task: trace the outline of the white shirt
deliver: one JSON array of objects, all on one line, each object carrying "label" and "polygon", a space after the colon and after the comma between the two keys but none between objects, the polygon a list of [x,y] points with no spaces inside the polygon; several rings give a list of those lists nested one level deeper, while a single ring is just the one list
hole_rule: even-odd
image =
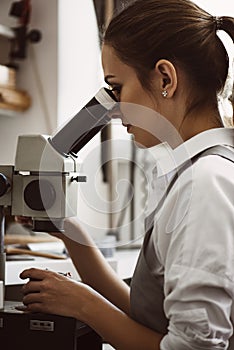
[{"label": "white shirt", "polygon": [[[198,160],[179,176],[178,180],[169,193],[162,208],[156,215],[153,235],[156,254],[164,270],[164,291],[165,295],[164,310],[169,322],[168,334],[161,340],[160,349],[165,350],[227,349],[229,340],[233,332],[233,326],[230,318],[234,319],[233,301],[234,297],[234,163],[219,156],[209,155]],[[206,131],[190,139],[172,151],[168,146],[161,159],[156,154],[158,170],[154,169],[154,176],[157,177],[155,186],[156,190],[160,189],[161,195],[168,181],[179,167],[186,161],[207,148],[218,145],[234,146],[234,129],[219,128]],[[153,147],[149,152],[154,152]]]}]

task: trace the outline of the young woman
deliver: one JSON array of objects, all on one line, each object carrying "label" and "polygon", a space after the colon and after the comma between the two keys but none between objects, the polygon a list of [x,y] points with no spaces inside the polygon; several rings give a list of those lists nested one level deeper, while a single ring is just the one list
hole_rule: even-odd
[{"label": "young woman", "polygon": [[[234,19],[230,17],[214,17],[188,0],[141,0],[133,2],[112,20],[105,34],[103,48],[103,67],[106,81],[120,103],[119,116],[140,147],[150,148],[154,153],[154,146],[167,141],[168,155],[158,160],[154,170],[155,187],[160,189],[161,183],[168,186],[166,193],[164,185],[157,208],[153,213],[154,218],[148,227],[143,246],[130,288],[116,276],[86,233],[82,231],[75,219],[66,220],[66,231],[62,238],[82,279],[81,283],[49,271],[30,269],[21,272],[21,279],[32,279],[23,286],[24,297],[23,301],[29,311],[37,311],[75,317],[89,325],[117,349],[151,349],[172,350],[231,349],[229,342],[233,332],[234,267],[234,165],[232,160],[234,143],[234,132],[232,128],[225,128],[219,114],[217,96],[224,87],[228,72],[229,59],[223,44],[217,35],[217,30],[225,30],[234,40]],[[228,152],[228,156],[220,156],[216,146]],[[82,244],[73,241],[69,236],[74,236],[74,231]]]}]

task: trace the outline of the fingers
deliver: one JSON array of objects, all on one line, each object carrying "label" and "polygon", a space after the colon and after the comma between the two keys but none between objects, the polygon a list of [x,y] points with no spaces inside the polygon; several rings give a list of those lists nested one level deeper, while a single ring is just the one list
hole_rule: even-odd
[{"label": "fingers", "polygon": [[44,308],[43,308],[41,303],[35,303],[37,302],[26,305],[28,307],[24,310],[26,311],[33,312],[38,312],[49,313],[49,311],[48,311]]},{"label": "fingers", "polygon": [[15,216],[15,221],[21,223],[31,223],[32,221],[31,217],[21,216]]},{"label": "fingers", "polygon": [[24,226],[26,228],[30,228],[31,230],[33,225],[32,221],[32,218],[30,217],[19,216],[15,216],[15,221],[20,224]]},{"label": "fingers", "polygon": [[46,269],[45,270],[36,268],[32,268],[22,271],[19,275],[21,279],[25,279],[29,278],[32,282],[33,280],[37,281],[41,281],[48,277],[52,277],[56,278],[67,277],[71,278],[72,276],[70,272],[56,272]]},{"label": "fingers", "polygon": [[[24,295],[22,300],[23,304],[27,307],[25,311],[32,311],[36,312],[37,311],[42,311],[43,288],[43,281],[39,280],[35,281],[30,279],[31,280],[22,287],[22,292]],[[32,273],[25,271],[20,275],[31,276],[31,275],[35,276],[35,271]]]},{"label": "fingers", "polygon": [[52,313],[68,316],[73,315],[74,311],[74,306],[70,307],[71,302],[69,297],[67,301],[67,296],[73,295],[73,286],[77,291],[78,287],[77,284],[70,278],[68,273],[66,274],[58,273],[51,271],[38,269],[34,268],[29,269],[25,270],[19,275],[23,279],[30,279],[22,288],[23,295],[23,304],[27,306],[25,311],[35,312]]},{"label": "fingers", "polygon": [[41,284],[37,282],[33,281],[31,281],[27,283],[22,287],[22,290],[23,294],[35,293],[39,293],[41,289]]},{"label": "fingers", "polygon": [[[62,279],[59,277],[63,276],[63,277],[71,279],[71,274],[70,272],[64,273],[58,272],[60,273],[51,273],[48,271],[44,271],[47,278],[42,279],[44,278],[42,278],[41,270],[37,271],[33,271],[37,269],[30,269],[30,271],[28,270],[23,271],[20,276],[23,276],[21,277],[23,280],[25,275],[25,278],[30,278],[30,281],[25,284],[22,288],[22,290],[23,294],[36,293],[38,293],[42,291],[45,291],[54,286],[55,279],[51,279],[51,278],[56,276],[56,279]],[[33,278],[36,276],[38,278]],[[39,276],[41,277],[39,280]],[[49,275],[50,279],[48,279]]]},{"label": "fingers", "polygon": [[43,270],[32,268],[23,271],[19,276],[23,279],[30,279],[22,288],[22,292],[24,295],[22,300],[23,304],[27,307],[25,311],[36,312],[48,312],[48,307],[47,303],[48,299],[47,293],[48,287],[48,278],[46,281],[46,277],[53,274],[53,272],[47,270]]},{"label": "fingers", "polygon": [[23,297],[23,301],[24,305],[28,306],[30,304],[34,304],[36,303],[41,304],[42,302],[41,298],[43,298],[38,294],[40,293],[31,293],[29,294],[28,294]]},{"label": "fingers", "polygon": [[32,268],[27,270],[26,270],[21,273],[20,276],[23,279],[29,278],[30,280],[22,287],[22,291],[24,295],[27,295],[32,293],[37,294],[44,290],[45,288],[45,284],[46,284],[44,279],[46,274],[48,271],[41,270]]},{"label": "fingers", "polygon": [[47,304],[48,303],[43,302],[44,298],[43,297],[40,293],[31,293],[33,294],[28,294],[24,296],[22,301],[23,303],[26,307],[25,311],[36,312],[51,313]]},{"label": "fingers", "polygon": [[51,273],[47,270],[38,269],[34,268],[29,268],[31,269],[27,269],[20,273],[20,278],[22,279],[26,279],[28,278],[32,280],[42,280],[46,277],[48,273]]}]

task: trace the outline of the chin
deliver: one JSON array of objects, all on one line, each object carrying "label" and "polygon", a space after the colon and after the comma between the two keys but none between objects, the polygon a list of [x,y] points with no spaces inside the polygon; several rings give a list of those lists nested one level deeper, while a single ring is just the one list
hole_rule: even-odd
[{"label": "chin", "polygon": [[158,140],[154,140],[154,142],[147,142],[147,140],[138,140],[137,138],[133,138],[133,140],[135,144],[137,147],[142,149],[144,148],[148,148],[158,145],[162,143],[162,141]]},{"label": "chin", "polygon": [[133,139],[135,146],[137,146],[139,148],[144,149],[142,148],[147,148],[149,147],[145,144],[146,143],[139,140],[137,140],[134,136]]}]

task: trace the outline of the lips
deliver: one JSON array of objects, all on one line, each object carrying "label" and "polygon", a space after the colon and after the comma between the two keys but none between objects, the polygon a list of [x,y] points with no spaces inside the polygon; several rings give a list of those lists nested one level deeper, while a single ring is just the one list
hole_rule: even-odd
[{"label": "lips", "polygon": [[133,125],[128,124],[130,125],[127,125],[127,132],[130,132],[130,130],[132,126]]},{"label": "lips", "polygon": [[127,132],[129,132],[132,126],[133,125],[129,124],[122,123],[123,126],[127,128]]}]

